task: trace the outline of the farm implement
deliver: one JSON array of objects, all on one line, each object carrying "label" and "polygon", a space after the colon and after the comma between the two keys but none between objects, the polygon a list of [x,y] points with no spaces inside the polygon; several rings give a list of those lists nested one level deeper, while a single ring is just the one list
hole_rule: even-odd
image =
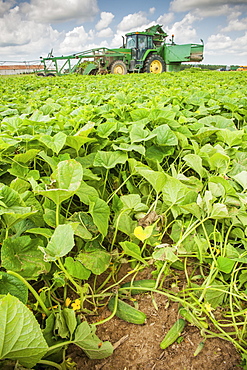
[{"label": "farm implement", "polygon": [[167,44],[166,39],[168,34],[162,30],[162,26],[157,25],[149,28],[142,32],[135,32],[127,33],[123,39],[123,43],[122,47],[114,49],[105,48],[105,47],[93,49],[70,55],[57,57],[50,54],[45,58],[41,58],[41,62],[44,66],[44,71],[39,71],[39,75],[48,76],[60,76],[65,74],[78,73],[86,75],[106,74],[110,73],[115,74],[140,73],[161,73],[167,71],[172,72],[180,70],[181,62],[199,62],[203,60],[203,55],[204,45],[202,39],[200,44],[185,44],[179,45],[174,42],[174,35]]}]

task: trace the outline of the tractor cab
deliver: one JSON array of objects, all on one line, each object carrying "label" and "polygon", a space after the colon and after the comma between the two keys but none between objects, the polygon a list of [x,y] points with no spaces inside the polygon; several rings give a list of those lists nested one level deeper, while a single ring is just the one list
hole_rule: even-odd
[{"label": "tractor cab", "polygon": [[141,61],[146,50],[152,49],[154,48],[153,39],[152,35],[150,35],[139,33],[133,33],[131,34],[127,34],[126,39],[126,49],[131,49],[131,59],[135,61]]}]

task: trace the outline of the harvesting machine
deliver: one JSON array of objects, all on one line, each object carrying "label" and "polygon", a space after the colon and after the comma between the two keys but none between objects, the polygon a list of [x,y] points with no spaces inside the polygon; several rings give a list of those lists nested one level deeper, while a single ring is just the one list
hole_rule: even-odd
[{"label": "harvesting machine", "polygon": [[133,32],[127,33],[123,39],[123,43],[122,47],[114,49],[105,48],[105,47],[93,49],[66,56],[54,57],[51,53],[45,58],[40,58],[44,66],[43,75],[48,76],[60,75],[73,73],[92,74],[105,74],[109,73],[116,74],[124,74],[137,72],[160,73],[167,71],[179,71],[182,62],[202,62],[204,45],[202,39],[200,44],[185,44],[179,45],[174,42],[174,36],[166,43],[167,33],[163,30],[161,25],[157,25],[149,28],[142,32]]}]

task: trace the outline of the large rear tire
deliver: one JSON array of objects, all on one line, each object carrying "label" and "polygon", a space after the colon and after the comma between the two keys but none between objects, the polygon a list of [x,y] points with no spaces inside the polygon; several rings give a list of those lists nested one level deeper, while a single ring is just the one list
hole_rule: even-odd
[{"label": "large rear tire", "polygon": [[152,54],[154,55],[149,56],[146,61],[144,65],[144,72],[149,73],[153,73],[157,74],[161,73],[165,71],[165,64],[163,59],[158,55]]},{"label": "large rear tire", "polygon": [[123,75],[127,74],[127,68],[125,64],[122,60],[117,60],[115,61],[111,64],[110,71],[111,74],[118,74]]}]

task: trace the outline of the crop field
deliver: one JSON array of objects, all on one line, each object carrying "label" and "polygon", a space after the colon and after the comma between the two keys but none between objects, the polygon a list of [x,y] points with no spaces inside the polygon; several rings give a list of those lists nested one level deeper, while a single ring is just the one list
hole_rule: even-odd
[{"label": "crop field", "polygon": [[[152,345],[160,354],[183,347],[190,328],[197,331],[200,341],[193,349],[194,358],[199,360],[208,343],[216,338],[232,348],[239,357],[237,368],[247,369],[247,101],[247,74],[243,72],[214,72],[192,69],[177,73],[88,76],[68,76],[49,78],[33,76],[0,77],[0,119],[1,125],[0,148],[0,216],[1,220],[0,243],[0,368],[37,369],[93,369],[124,370],[106,363],[126,343],[112,343],[122,335],[114,339],[99,330],[113,322],[125,325],[128,335],[134,327],[144,331],[150,316],[138,303],[149,298],[149,306],[158,314],[171,306],[175,311],[172,322],[164,327],[164,323],[159,323],[161,334]],[[84,368],[70,355],[72,347],[89,361]],[[149,369],[143,365],[133,367],[125,365],[125,369]],[[154,364],[152,370],[167,369]],[[217,369],[234,369],[225,365]],[[216,369],[208,365],[205,369]]]}]

